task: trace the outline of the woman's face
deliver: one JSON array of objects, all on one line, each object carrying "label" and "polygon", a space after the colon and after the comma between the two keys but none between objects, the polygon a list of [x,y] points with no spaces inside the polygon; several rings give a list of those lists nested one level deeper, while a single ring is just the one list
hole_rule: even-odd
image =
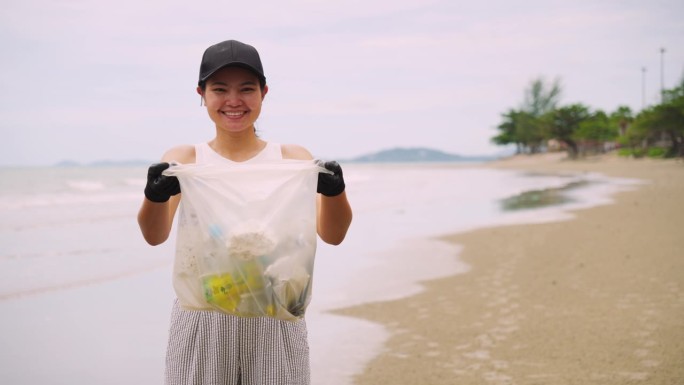
[{"label": "woman's face", "polygon": [[260,114],[263,99],[268,90],[266,86],[261,90],[257,76],[250,71],[239,67],[227,67],[220,70],[207,80],[204,92],[198,87],[198,91],[204,98],[208,114],[217,127],[230,133],[254,132],[254,124]]}]

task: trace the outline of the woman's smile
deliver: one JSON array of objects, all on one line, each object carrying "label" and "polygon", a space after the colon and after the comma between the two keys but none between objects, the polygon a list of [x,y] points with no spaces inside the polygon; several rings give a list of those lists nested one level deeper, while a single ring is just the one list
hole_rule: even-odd
[{"label": "woman's smile", "polygon": [[247,111],[220,111],[223,115],[230,119],[238,119],[247,114]]}]

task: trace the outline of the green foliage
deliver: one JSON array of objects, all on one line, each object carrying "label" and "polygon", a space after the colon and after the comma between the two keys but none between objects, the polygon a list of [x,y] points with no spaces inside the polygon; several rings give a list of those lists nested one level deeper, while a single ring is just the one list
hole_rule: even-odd
[{"label": "green foliage", "polygon": [[579,123],[579,125],[573,136],[576,140],[587,140],[597,142],[604,142],[617,140],[618,134],[618,126],[612,124],[608,116],[603,111],[599,110],[590,115],[589,117]]},{"label": "green foliage", "polygon": [[497,128],[502,132],[493,138],[494,143],[501,144],[517,144],[520,152],[524,147],[532,152],[536,151],[544,137],[539,120],[527,112],[518,110],[510,110],[502,115],[503,121]]},{"label": "green foliage", "polygon": [[620,156],[629,157],[640,158],[644,156],[645,156],[646,152],[644,149],[638,148],[622,148],[618,150],[618,155]]},{"label": "green foliage", "polygon": [[492,140],[495,144],[504,145],[517,143],[518,141],[516,137],[516,117],[517,111],[514,110],[510,110],[506,113],[502,114],[503,122],[497,127],[501,132],[499,135],[495,136]]},{"label": "green foliage", "polygon": [[580,104],[558,107],[561,90],[559,79],[550,84],[545,82],[542,78],[534,79],[525,91],[522,107],[518,110],[512,109],[502,115],[502,122],[497,127],[500,133],[491,140],[497,144],[516,144],[519,151],[536,152],[546,140],[555,139],[565,144],[572,157],[586,150],[602,151],[606,147],[611,148],[615,142],[624,147],[618,151],[621,156],[643,157],[684,156],[684,76],[678,86],[670,90],[663,91],[663,103],[642,110],[636,116],[628,106],[620,106],[610,114],[600,110],[592,111],[590,107]]},{"label": "green foliage", "polygon": [[559,80],[555,80],[552,84],[547,84],[541,77],[532,81],[530,85],[525,91],[523,104],[520,110],[511,109],[502,115],[502,121],[497,127],[500,133],[492,138],[493,142],[500,145],[516,144],[519,152],[537,152],[547,137],[546,126],[542,117],[545,113],[554,109],[558,102],[561,92]]},{"label": "green foliage", "polygon": [[650,147],[647,152],[647,156],[651,158],[665,158],[668,154],[668,150],[667,148],[659,147]]},{"label": "green foliage", "polygon": [[632,156],[633,150],[630,148],[620,148],[618,151],[618,155],[620,156],[627,157]]},{"label": "green foliage", "polygon": [[517,121],[516,134],[520,141],[531,148],[532,152],[536,152],[537,148],[545,137],[543,133],[543,128],[538,118],[528,112],[520,111],[516,116]]},{"label": "green foliage", "polygon": [[556,108],[557,105],[562,92],[559,79],[554,80],[553,84],[546,84],[543,78],[540,77],[532,81],[529,87],[525,92],[525,97],[522,110],[528,113],[534,117],[539,117]]},{"label": "green foliage", "polygon": [[625,135],[629,127],[634,120],[634,116],[631,110],[628,106],[619,106],[616,111],[610,114],[610,125],[616,129],[619,137],[621,137]]},{"label": "green foliage", "polygon": [[646,143],[650,147],[657,147],[669,142],[669,147],[667,151],[667,156],[684,156],[684,85],[674,89],[665,91],[664,102],[641,111],[636,117],[633,124],[628,131],[627,136],[633,144],[640,141]]},{"label": "green foliage", "polygon": [[576,140],[576,134],[579,129],[581,124],[589,119],[591,115],[588,107],[580,104],[574,104],[569,106],[555,109],[547,113],[544,118],[545,124],[547,128],[547,132],[550,138],[554,138],[566,144],[570,152],[570,155],[574,157],[578,154],[578,146]]}]

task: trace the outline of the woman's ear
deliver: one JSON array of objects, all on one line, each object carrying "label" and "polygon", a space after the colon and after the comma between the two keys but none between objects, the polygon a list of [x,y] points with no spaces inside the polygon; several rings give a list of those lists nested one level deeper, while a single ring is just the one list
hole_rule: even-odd
[{"label": "woman's ear", "polygon": [[202,88],[199,85],[196,89],[197,93],[201,96],[200,102],[200,106],[202,106],[203,105],[204,97]]},{"label": "woman's ear", "polygon": [[268,86],[266,85],[265,84],[262,92],[262,101],[263,101],[268,91]]}]

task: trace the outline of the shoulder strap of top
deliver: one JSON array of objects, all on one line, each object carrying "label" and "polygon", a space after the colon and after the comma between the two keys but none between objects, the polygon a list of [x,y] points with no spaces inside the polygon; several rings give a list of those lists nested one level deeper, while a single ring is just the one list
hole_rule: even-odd
[{"label": "shoulder strap of top", "polygon": [[264,160],[266,161],[281,160],[283,159],[281,145],[277,143],[267,142],[266,147],[256,156],[252,159]]},{"label": "shoulder strap of top", "polygon": [[210,153],[214,151],[209,147],[208,143],[204,142],[205,143],[201,143],[195,144],[195,151],[196,157],[195,162],[198,164],[204,163],[208,163],[208,158],[210,154]]}]

